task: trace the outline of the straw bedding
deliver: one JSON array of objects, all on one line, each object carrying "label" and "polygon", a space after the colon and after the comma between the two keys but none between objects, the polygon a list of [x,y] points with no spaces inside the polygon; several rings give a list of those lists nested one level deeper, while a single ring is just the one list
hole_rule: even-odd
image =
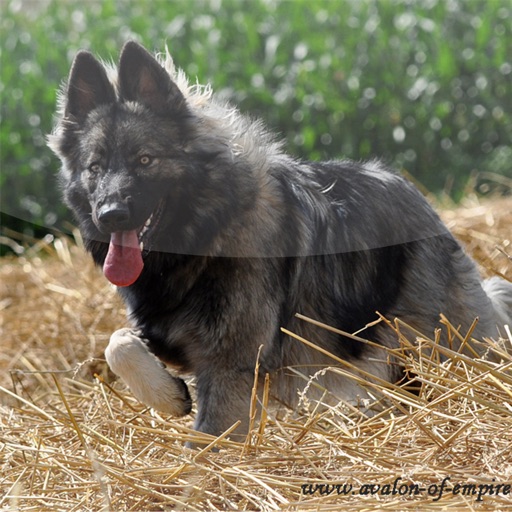
[{"label": "straw bedding", "polygon": [[[1,347],[0,360],[0,509],[27,510],[339,510],[512,509],[512,357],[504,351],[505,342],[512,342],[510,330],[491,349],[502,355],[500,364],[452,353],[447,363],[439,363],[434,333],[417,333],[418,344],[400,335],[400,323],[386,319],[403,341],[399,356],[416,377],[417,391],[390,385],[372,387],[376,399],[384,405],[383,412],[369,419],[344,404],[319,415],[306,401],[300,411],[290,412],[277,419],[271,409],[261,414],[245,444],[235,444],[226,439],[202,439],[213,444],[200,452],[184,449],[183,442],[200,436],[191,430],[191,417],[177,420],[147,409],[109,372],[102,355],[111,332],[125,325],[123,307],[115,293],[80,247],[60,238],[28,244],[17,259],[4,258],[0,271]],[[480,203],[474,198],[458,209],[443,211],[444,220],[479,262],[484,275],[500,274],[512,280],[512,211],[510,197]],[[465,336],[443,319],[440,328],[452,330],[452,336]],[[212,453],[211,446],[222,448]]]}]

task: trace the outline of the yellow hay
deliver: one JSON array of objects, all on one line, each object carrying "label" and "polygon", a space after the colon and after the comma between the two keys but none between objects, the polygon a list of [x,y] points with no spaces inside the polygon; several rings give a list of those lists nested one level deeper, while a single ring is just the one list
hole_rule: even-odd
[{"label": "yellow hay", "polygon": [[[417,333],[415,339],[405,336],[402,322],[383,319],[402,341],[401,348],[382,355],[395,358],[405,365],[417,386],[367,383],[381,410],[370,418],[344,403],[320,412],[311,405],[277,418],[268,404],[272,386],[265,380],[262,405],[254,394],[251,410],[254,427],[245,444],[227,440],[228,432],[217,439],[192,431],[190,418],[176,419],[151,411],[136,401],[107,368],[102,354],[111,332],[125,324],[123,304],[82,250],[64,239],[47,240],[33,244],[17,258],[5,258],[0,269],[1,352],[0,363],[0,509],[88,511],[153,510],[411,510],[510,509],[512,505],[512,359],[505,346],[512,341],[510,329],[503,333],[504,339],[489,344],[500,363],[444,349],[447,360],[440,359],[435,333]],[[512,200],[505,198],[480,204],[474,199],[458,209],[443,211],[444,220],[478,261],[485,275],[499,274],[512,279]],[[457,333],[445,318],[439,326],[462,339],[468,350],[474,342],[467,333]],[[188,450],[182,445],[191,440],[208,446],[200,451]],[[328,371],[349,372],[350,364]],[[356,372],[354,378],[365,382],[365,376]],[[310,343],[295,338],[293,343]]]}]

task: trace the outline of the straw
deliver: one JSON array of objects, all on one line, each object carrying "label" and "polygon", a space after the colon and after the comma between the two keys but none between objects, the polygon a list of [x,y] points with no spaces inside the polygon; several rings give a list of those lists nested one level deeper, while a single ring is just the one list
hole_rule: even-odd
[{"label": "straw", "polygon": [[[468,356],[476,342],[469,332],[458,332],[447,317],[438,326],[465,345],[465,352],[437,346],[440,332],[421,333],[395,319],[379,319],[402,340],[399,350],[383,349],[382,358],[401,362],[417,384],[415,392],[407,385],[372,381],[352,364],[332,359],[332,370],[361,381],[379,404],[379,412],[369,417],[347,403],[321,408],[304,400],[297,411],[277,411],[272,401],[272,378],[256,371],[251,405],[251,432],[244,443],[228,440],[229,431],[217,438],[192,431],[192,416],[178,419],[152,411],[137,401],[109,370],[102,354],[112,332],[126,324],[124,305],[81,248],[66,238],[26,241],[4,232],[20,256],[3,259],[0,274],[1,343],[0,360],[0,508],[12,510],[118,511],[147,510],[312,510],[449,510],[472,509],[503,510],[512,508],[512,476],[512,359],[505,346],[512,344],[511,328],[503,329],[504,338],[488,345],[494,358]],[[512,208],[510,197],[481,202],[472,197],[462,207],[442,210],[444,220],[479,263],[484,275],[512,276]],[[316,350],[312,343],[289,331],[292,343],[304,343]],[[201,451],[184,448],[188,440],[205,447]],[[300,319],[322,326],[322,317]],[[364,341],[365,332],[346,333]]]}]

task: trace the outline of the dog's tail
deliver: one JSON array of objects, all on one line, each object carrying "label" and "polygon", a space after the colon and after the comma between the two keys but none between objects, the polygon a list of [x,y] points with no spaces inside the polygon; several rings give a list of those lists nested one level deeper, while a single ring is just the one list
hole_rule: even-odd
[{"label": "dog's tail", "polygon": [[500,277],[493,277],[483,281],[483,286],[484,290],[490,299],[494,309],[497,323],[500,328],[507,325],[512,329],[512,283]]}]

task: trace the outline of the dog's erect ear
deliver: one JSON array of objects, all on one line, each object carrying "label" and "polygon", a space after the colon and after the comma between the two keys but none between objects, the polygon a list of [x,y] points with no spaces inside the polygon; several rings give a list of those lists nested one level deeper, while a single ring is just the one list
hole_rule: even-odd
[{"label": "dog's erect ear", "polygon": [[73,117],[80,121],[84,120],[88,113],[101,104],[115,102],[116,98],[115,92],[112,85],[109,81],[104,67],[92,54],[86,51],[80,51],[75,57],[70,74],[67,91],[67,100],[65,112],[65,117]]},{"label": "dog's erect ear", "polygon": [[135,101],[143,104],[158,112],[164,109],[179,109],[185,107],[185,99],[177,86],[171,79],[168,73],[146,49],[134,41],[130,41],[125,44],[121,52],[119,67],[119,86],[121,98],[127,101]]}]

